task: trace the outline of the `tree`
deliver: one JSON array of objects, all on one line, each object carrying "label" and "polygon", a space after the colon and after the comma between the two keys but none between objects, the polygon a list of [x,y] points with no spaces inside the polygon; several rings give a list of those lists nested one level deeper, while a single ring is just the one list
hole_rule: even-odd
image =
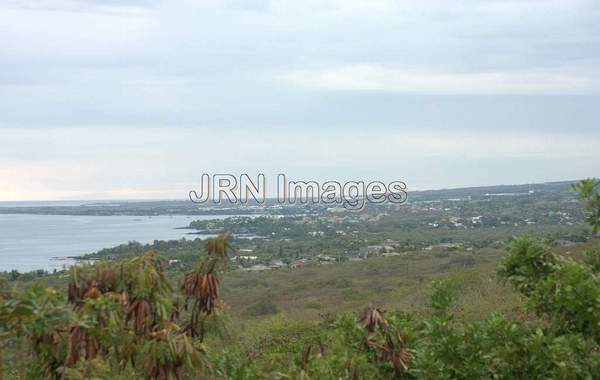
[{"label": "tree", "polygon": [[219,262],[222,273],[226,267],[227,253],[231,249],[229,234],[206,241],[207,256],[200,259],[199,271],[187,274],[184,295],[196,301],[189,313],[178,302],[179,297],[171,286],[166,274],[164,260],[151,251],[121,263],[99,262],[92,265],[77,265],[70,269],[67,293],[51,288],[44,288],[34,285],[7,298],[0,297],[0,333],[9,332],[26,340],[31,358],[27,376],[34,379],[143,378],[162,380],[180,379],[185,370],[208,371],[202,340],[195,339],[195,324],[189,322],[214,313],[221,305],[218,293],[219,281],[207,279],[216,273],[215,267]]},{"label": "tree", "polygon": [[586,219],[596,234],[600,229],[600,189],[599,191],[600,181],[596,179],[588,179],[575,183],[572,188],[577,192],[583,201],[583,208]]}]

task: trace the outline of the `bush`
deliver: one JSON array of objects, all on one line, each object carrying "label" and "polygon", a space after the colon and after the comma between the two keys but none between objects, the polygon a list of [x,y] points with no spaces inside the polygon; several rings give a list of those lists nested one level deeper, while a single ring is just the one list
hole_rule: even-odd
[{"label": "bush", "polygon": [[594,233],[600,231],[600,193],[599,191],[600,181],[596,179],[586,179],[573,185],[573,189],[579,194],[583,202],[583,208],[586,220],[593,229]]},{"label": "bush", "polygon": [[534,289],[537,283],[556,270],[557,259],[551,254],[546,251],[543,245],[527,237],[521,237],[513,241],[510,253],[501,263],[498,270],[499,277],[510,283],[518,290],[528,296]]},{"label": "bush", "polygon": [[120,379],[143,378],[155,380],[179,379],[185,370],[196,373],[205,370],[205,349],[202,343],[207,322],[218,315],[223,305],[218,295],[219,281],[215,269],[219,263],[223,273],[229,247],[229,237],[225,236],[206,240],[207,255],[202,258],[196,270],[185,275],[184,293],[185,297],[185,309],[166,276],[164,260],[151,251],[121,263],[99,262],[93,265],[74,266],[69,271],[67,292],[35,285],[5,297],[4,290],[0,299],[0,338],[21,339],[23,352],[18,353],[28,359],[21,375],[33,379],[92,379],[109,378]]},{"label": "bush", "polygon": [[515,288],[528,297],[528,306],[534,310],[538,315],[546,315],[552,323],[554,330],[559,333],[582,333],[600,341],[600,282],[589,265],[581,264],[569,259],[559,259],[550,253],[538,243],[528,238],[521,238],[514,241],[510,254],[502,262],[499,271],[500,276],[511,283]]},{"label": "bush", "polygon": [[314,309],[318,310],[323,309],[323,304],[318,301],[319,300],[313,297],[309,297],[306,301],[304,305],[305,308],[310,309]]},{"label": "bush", "polygon": [[269,299],[265,298],[257,302],[246,309],[245,313],[247,316],[256,317],[270,315],[279,313],[278,307]]},{"label": "bush", "polygon": [[591,270],[595,273],[600,273],[600,250],[598,249],[594,249],[596,250],[591,250],[586,252],[584,262],[588,265],[590,266]]},{"label": "bush", "polygon": [[589,267],[573,262],[568,262],[540,282],[532,293],[529,302],[533,309],[540,313],[546,313],[553,322],[556,329],[561,332],[576,332],[591,336],[600,342],[600,283]]}]

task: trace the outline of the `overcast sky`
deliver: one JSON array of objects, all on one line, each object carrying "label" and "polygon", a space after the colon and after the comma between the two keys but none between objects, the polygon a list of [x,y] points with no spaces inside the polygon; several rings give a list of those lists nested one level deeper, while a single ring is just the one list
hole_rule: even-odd
[{"label": "overcast sky", "polygon": [[285,0],[185,1],[135,0],[3,0],[0,4],[0,200],[135,198],[186,198],[188,190],[198,187],[201,173],[265,173],[271,182],[280,171],[292,179],[317,180],[404,180],[410,190],[482,185],[528,183],[600,176],[600,2],[571,0],[553,1],[533,0],[497,1]]}]

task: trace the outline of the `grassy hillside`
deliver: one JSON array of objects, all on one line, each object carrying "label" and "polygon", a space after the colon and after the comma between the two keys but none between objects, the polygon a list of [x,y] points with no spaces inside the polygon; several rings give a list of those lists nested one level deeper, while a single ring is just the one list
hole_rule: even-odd
[{"label": "grassy hillside", "polygon": [[[460,289],[459,311],[467,317],[476,318],[491,312],[510,314],[512,309],[520,303],[518,295],[508,287],[500,285],[495,276],[495,266],[505,250],[487,248],[470,252],[412,252],[393,257],[374,257],[365,261],[316,266],[294,269],[282,269],[257,273],[235,272],[229,275],[223,285],[223,297],[231,308],[232,316],[242,318],[252,316],[258,307],[272,304],[280,312],[296,319],[308,319],[317,317],[321,314],[357,310],[369,303],[408,311],[425,312],[431,290],[429,284],[436,279],[451,279]],[[271,314],[273,308],[265,307],[265,314]]]}]

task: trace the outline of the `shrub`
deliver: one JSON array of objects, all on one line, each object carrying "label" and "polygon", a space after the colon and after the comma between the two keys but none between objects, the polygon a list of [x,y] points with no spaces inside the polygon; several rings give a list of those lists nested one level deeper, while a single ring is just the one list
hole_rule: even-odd
[{"label": "shrub", "polygon": [[265,298],[255,303],[246,309],[245,313],[247,316],[256,317],[277,314],[279,311],[276,305],[268,298]]},{"label": "shrub", "polygon": [[591,336],[600,342],[600,282],[588,267],[570,260],[539,283],[529,299],[529,304],[539,313],[546,313],[553,322],[556,329],[561,332],[576,332]]},{"label": "shrub", "polygon": [[313,297],[309,297],[306,301],[304,305],[305,308],[310,309],[314,309],[319,310],[323,308],[324,307],[323,304],[318,301],[319,300]]},{"label": "shrub", "polygon": [[599,191],[600,181],[596,179],[586,179],[573,185],[573,189],[577,192],[583,201],[583,208],[587,223],[588,222],[595,232],[600,231],[600,193]]},{"label": "shrub", "polygon": [[585,257],[584,262],[588,265],[590,266],[591,270],[595,273],[600,273],[600,250],[598,249],[593,249],[595,250],[590,250],[585,253]]},{"label": "shrub", "polygon": [[509,255],[504,258],[499,267],[498,273],[501,278],[510,283],[518,290],[528,296],[534,289],[537,283],[556,270],[557,266],[557,259],[550,253],[545,250],[544,246],[528,237],[522,237],[514,240]]},{"label": "shrub", "polygon": [[164,261],[151,251],[122,263],[101,263],[71,267],[67,293],[34,285],[9,297],[0,296],[0,333],[22,337],[31,356],[26,378],[36,379],[145,378],[156,380],[168,380],[180,378],[184,370],[204,371],[206,367],[202,337],[194,339],[197,323],[203,331],[207,317],[213,317],[221,304],[218,294],[219,281],[205,281],[207,275],[213,276],[213,269],[219,261],[223,268],[229,246],[228,236],[207,240],[208,259],[204,260],[197,270],[186,275],[186,279],[199,277],[199,281],[188,281],[185,295],[194,303],[184,310],[166,277]]}]

